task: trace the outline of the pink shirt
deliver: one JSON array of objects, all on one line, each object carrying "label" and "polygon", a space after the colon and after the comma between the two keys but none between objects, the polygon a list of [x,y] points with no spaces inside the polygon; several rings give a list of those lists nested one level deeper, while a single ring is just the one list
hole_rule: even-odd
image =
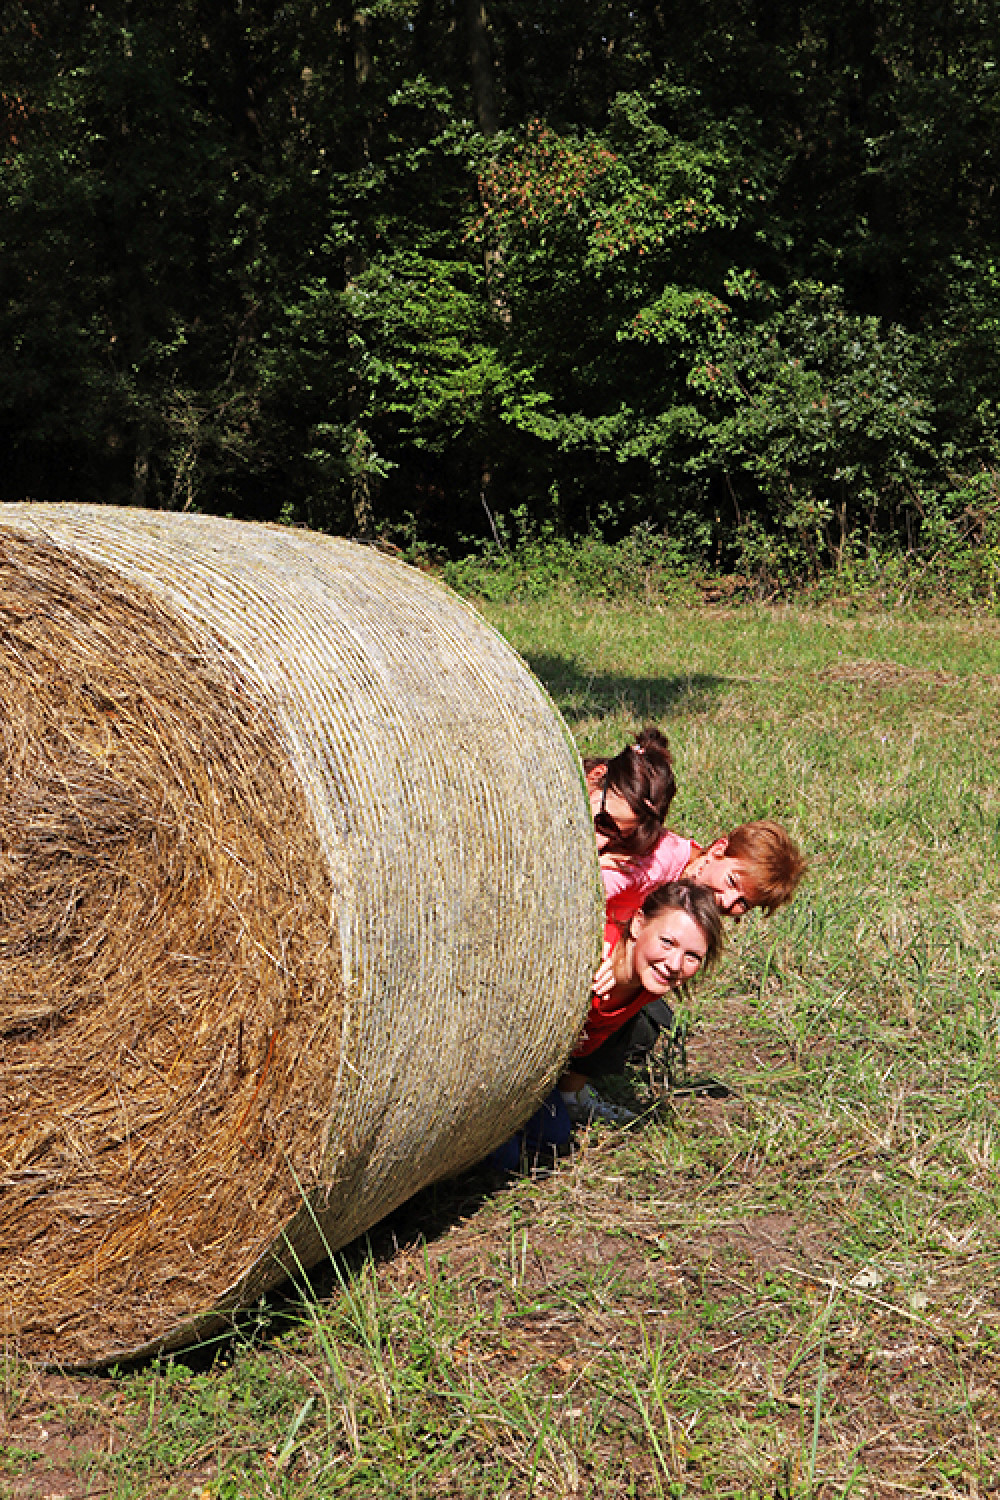
[{"label": "pink shirt", "polygon": [[697,848],[693,842],[669,831],[664,831],[650,853],[640,858],[605,866],[602,862],[601,873],[605,892],[607,920],[623,924],[638,910],[649,891],[657,886],[680,877]]}]

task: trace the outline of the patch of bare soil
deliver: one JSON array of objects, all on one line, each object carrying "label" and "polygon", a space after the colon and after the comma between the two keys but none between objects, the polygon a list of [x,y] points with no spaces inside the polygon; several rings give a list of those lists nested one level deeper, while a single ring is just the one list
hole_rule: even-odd
[{"label": "patch of bare soil", "polygon": [[[93,1500],[118,1492],[107,1460],[138,1447],[144,1436],[137,1418],[125,1410],[125,1399],[113,1379],[87,1375],[66,1376],[44,1371],[29,1371],[24,1389],[6,1399],[0,1418],[0,1497],[4,1500]],[[151,1479],[147,1489],[137,1480],[129,1492],[145,1500],[159,1500],[167,1495],[198,1498],[216,1470],[214,1464],[196,1463],[159,1483]]]},{"label": "patch of bare soil", "polygon": [[917,683],[943,687],[952,685],[959,680],[956,674],[945,670],[920,668],[889,661],[859,659],[833,663],[817,674],[821,680],[857,683],[877,687],[890,687]]},{"label": "patch of bare soil", "polygon": [[126,1438],[115,1416],[115,1394],[107,1382],[91,1377],[69,1377],[17,1367],[17,1385],[6,1387],[0,1420],[0,1494],[13,1500],[72,1500],[105,1492],[100,1483],[89,1486],[85,1471],[88,1456],[95,1452],[107,1453]]}]

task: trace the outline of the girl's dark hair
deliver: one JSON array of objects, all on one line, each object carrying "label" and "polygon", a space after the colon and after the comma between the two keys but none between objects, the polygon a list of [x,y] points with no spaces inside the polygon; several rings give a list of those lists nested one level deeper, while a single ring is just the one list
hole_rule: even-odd
[{"label": "girl's dark hair", "polygon": [[701,929],[706,939],[707,949],[703,969],[713,964],[721,952],[724,942],[723,920],[711,892],[707,888],[682,880],[667,882],[655,887],[648,893],[640,909],[647,920],[655,917],[667,910],[675,909],[685,912]]},{"label": "girl's dark hair", "polygon": [[599,830],[608,834],[607,852],[638,859],[651,851],[662,833],[663,825],[676,791],[676,785],[668,741],[659,729],[651,725],[645,727],[635,739],[613,758],[604,760],[598,756],[583,761],[586,772],[605,765],[604,792],[614,791],[626,801],[639,820],[634,832],[624,837],[617,833],[611,820],[605,814],[605,827]]}]

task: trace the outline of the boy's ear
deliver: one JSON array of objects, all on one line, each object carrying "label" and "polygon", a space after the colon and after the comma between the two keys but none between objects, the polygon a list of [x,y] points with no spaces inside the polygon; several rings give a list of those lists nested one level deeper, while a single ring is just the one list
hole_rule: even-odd
[{"label": "boy's ear", "polygon": [[712,842],[705,851],[706,855],[717,858],[722,858],[726,857],[728,850],[728,837],[719,837]]}]

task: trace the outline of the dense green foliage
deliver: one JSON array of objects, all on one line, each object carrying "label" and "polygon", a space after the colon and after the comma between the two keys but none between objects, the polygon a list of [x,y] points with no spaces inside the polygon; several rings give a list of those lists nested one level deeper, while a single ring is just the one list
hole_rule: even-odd
[{"label": "dense green foliage", "polygon": [[650,525],[666,553],[781,584],[903,555],[995,590],[1000,558],[1000,199],[995,190],[1000,133],[997,0],[905,6],[898,0],[710,0],[573,7],[564,0],[376,0],[364,10],[325,0],[39,2],[2,5],[0,55],[4,116],[0,412],[6,460],[0,494],[210,509],[382,535],[406,547],[505,543],[516,514],[565,538],[618,539]]}]

